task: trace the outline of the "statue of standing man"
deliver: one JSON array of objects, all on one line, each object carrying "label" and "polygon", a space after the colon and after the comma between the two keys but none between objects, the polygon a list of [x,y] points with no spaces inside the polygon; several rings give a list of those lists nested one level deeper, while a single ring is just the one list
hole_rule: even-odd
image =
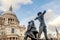
[{"label": "statue of standing man", "polygon": [[33,20],[37,20],[38,19],[40,23],[39,30],[38,38],[39,37],[40,39],[41,35],[42,32],[43,30],[46,40],[48,40],[47,33],[46,25],[44,21],[44,14],[46,13],[46,9],[43,13],[41,12],[40,11],[37,15],[39,16],[37,17]]}]

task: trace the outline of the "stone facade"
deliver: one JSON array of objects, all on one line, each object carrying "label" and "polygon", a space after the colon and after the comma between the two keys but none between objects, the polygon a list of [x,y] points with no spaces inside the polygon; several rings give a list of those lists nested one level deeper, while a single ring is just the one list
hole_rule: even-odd
[{"label": "stone facade", "polygon": [[12,13],[12,6],[11,6],[8,11],[3,12],[2,16],[1,14],[0,17],[0,40],[23,40],[24,39],[24,35],[25,29],[26,29],[24,25],[23,26],[19,25],[19,20],[18,20],[16,15],[15,15],[13,11]]}]

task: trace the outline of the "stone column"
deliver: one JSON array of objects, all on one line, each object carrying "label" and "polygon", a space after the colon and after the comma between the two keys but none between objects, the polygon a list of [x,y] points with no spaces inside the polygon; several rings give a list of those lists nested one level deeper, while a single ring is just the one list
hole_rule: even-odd
[{"label": "stone column", "polygon": [[9,37],[8,40],[10,40]]},{"label": "stone column", "polygon": [[11,37],[11,40],[13,40],[13,37]]},{"label": "stone column", "polygon": [[3,39],[2,38],[2,40],[3,40]]},{"label": "stone column", "polygon": [[7,40],[7,38],[4,39]]},{"label": "stone column", "polygon": [[6,39],[8,40],[8,38]]},{"label": "stone column", "polygon": [[5,39],[7,40],[7,38]]},{"label": "stone column", "polygon": [[15,39],[16,40],[16,36]]},{"label": "stone column", "polygon": [[18,37],[17,40],[20,40]]}]

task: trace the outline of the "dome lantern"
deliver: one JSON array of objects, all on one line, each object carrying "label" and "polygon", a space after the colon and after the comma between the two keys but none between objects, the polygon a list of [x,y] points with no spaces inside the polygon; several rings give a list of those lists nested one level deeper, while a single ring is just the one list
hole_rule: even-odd
[{"label": "dome lantern", "polygon": [[12,4],[9,9],[9,11],[12,11]]}]

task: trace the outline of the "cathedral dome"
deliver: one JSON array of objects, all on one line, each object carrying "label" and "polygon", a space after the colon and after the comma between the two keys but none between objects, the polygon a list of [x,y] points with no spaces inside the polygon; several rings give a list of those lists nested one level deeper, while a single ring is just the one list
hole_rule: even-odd
[{"label": "cathedral dome", "polygon": [[4,15],[8,15],[13,16],[17,18],[15,14],[11,11],[7,11],[3,13],[3,17]]},{"label": "cathedral dome", "polygon": [[13,11],[12,13],[12,6],[10,6],[9,10],[4,12],[3,15],[9,15],[17,17],[16,16],[14,13]]},{"label": "cathedral dome", "polygon": [[18,21],[17,17],[12,10],[12,6],[11,6],[8,11],[5,11],[2,16],[3,16],[3,19],[4,17],[7,22],[11,20],[11,21],[19,24],[19,19]]}]

